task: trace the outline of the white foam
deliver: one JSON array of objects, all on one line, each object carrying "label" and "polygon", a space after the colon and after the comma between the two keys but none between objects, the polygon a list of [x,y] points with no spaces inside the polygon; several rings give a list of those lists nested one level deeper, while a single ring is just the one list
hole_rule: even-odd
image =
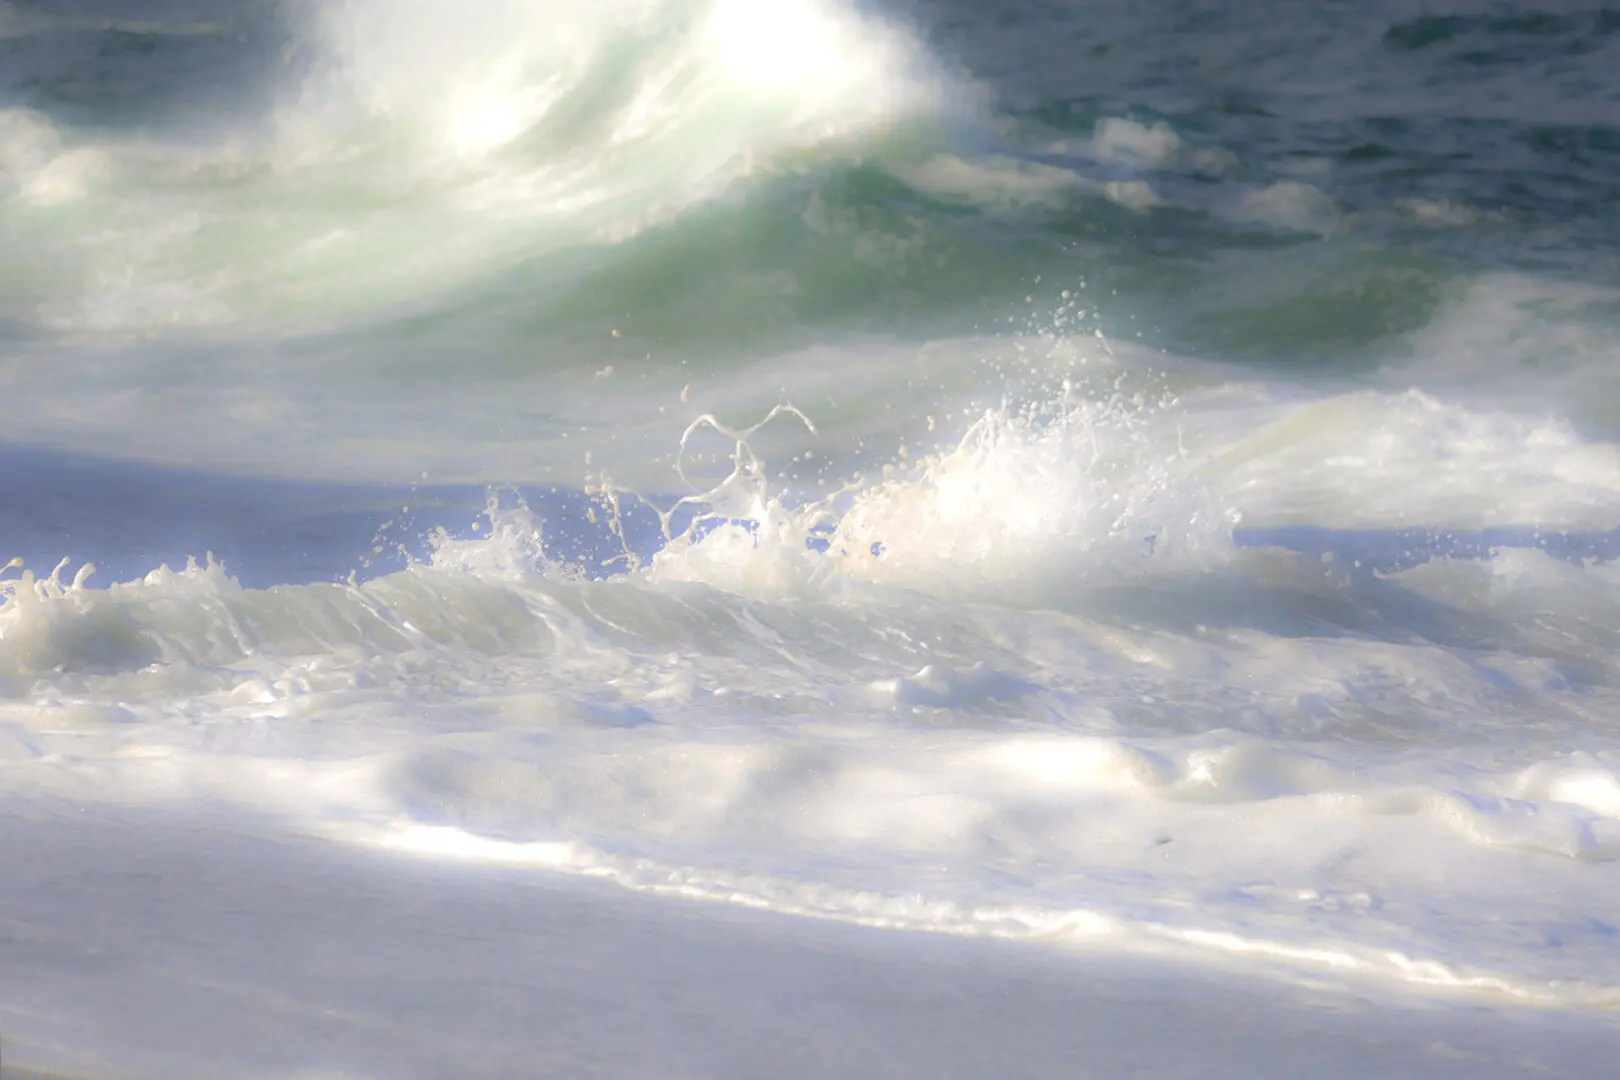
[{"label": "white foam", "polygon": [[[80,799],[235,799],[278,814],[296,828],[427,856],[515,863],[601,876],[627,886],[879,925],[1266,961],[1288,968],[1555,1003],[1610,1001],[1617,946],[1599,931],[1620,871],[1613,713],[1620,685],[1609,664],[1620,577],[1531,551],[1379,574],[1290,552],[1233,549],[1235,516],[1329,528],[1522,524],[1607,529],[1620,487],[1616,448],[1564,422],[1407,391],[1284,393],[1217,367],[1057,333],[1004,339],[993,358],[1025,381],[1023,397],[946,415],[820,426],[813,408],[731,413],[720,389],[684,407],[720,409],[669,438],[676,468],[714,515],[628,574],[582,581],[554,558],[533,512],[496,506],[474,536],[436,536],[431,560],[363,582],[246,590],[211,562],[98,589],[90,579],[9,580],[0,610],[0,768],[16,790],[53,790]],[[762,363],[734,402],[778,394],[784,368],[814,368],[802,387],[889,401],[908,379],[972,383],[985,338],[905,352],[869,343]],[[849,449],[820,475],[803,458],[838,437],[899,433],[857,479]]]},{"label": "white foam", "polygon": [[9,172],[37,166],[53,157],[60,151],[61,137],[49,120],[33,110],[13,107],[0,110],[0,166]]},{"label": "white foam", "polygon": [[[313,7],[311,20],[326,63],[282,121],[289,132],[311,132],[340,119],[345,100],[352,98],[368,116],[418,130],[461,154],[485,158],[522,138],[538,141],[558,157],[526,165],[534,180],[575,172],[602,182],[621,183],[613,157],[633,151],[657,154],[654,160],[689,183],[732,164],[738,156],[837,137],[938,106],[942,90],[927,58],[901,29],[826,0],[798,0],[764,7],[727,0],[666,0],[656,3],[605,3],[586,9],[547,0],[506,0],[481,6],[475,17],[442,0],[420,0],[406,5],[373,3]],[[569,135],[567,147],[547,135],[545,120],[559,105],[608,93]],[[508,181],[522,181],[524,172],[502,167]]]},{"label": "white foam", "polygon": [[1336,526],[1413,524],[1436,528],[1538,523],[1550,527],[1607,529],[1618,523],[1611,508],[1620,487],[1620,447],[1583,440],[1569,424],[1542,416],[1463,408],[1416,390],[1399,393],[1354,392],[1288,407],[1220,450],[1232,489],[1251,493],[1236,500],[1247,515]]},{"label": "white foam", "polygon": [[1102,187],[1104,194],[1111,201],[1134,211],[1142,211],[1163,205],[1163,201],[1145,181],[1108,181]]},{"label": "white foam", "polygon": [[1566,419],[1611,441],[1620,433],[1620,416],[1614,409],[1620,340],[1613,314],[1620,293],[1608,286],[1512,273],[1490,273],[1473,280],[1457,291],[1429,324],[1411,336],[1411,358],[1391,367],[1387,377],[1423,386],[1456,402],[1509,411],[1525,411],[1525,401],[1534,400],[1537,410]]},{"label": "white foam", "polygon": [[[864,923],[949,933],[1088,943],[1113,949],[1267,958],[1288,968],[1558,1003],[1607,1001],[1613,943],[1549,952],[1524,943],[1517,928],[1534,924],[1567,939],[1598,914],[1620,867],[1620,787],[1611,750],[1550,759],[1522,729],[1527,699],[1568,710],[1560,687],[1499,659],[1406,639],[1333,634],[1334,577],[1271,555],[1224,565],[1250,591],[1273,590],[1318,620],[1314,637],[1165,621],[1165,610],[1214,619],[1196,561],[1163,576],[1108,576],[1101,591],[1069,590],[1066,615],[1008,609],[1054,521],[1037,516],[1000,538],[950,537],[967,520],[891,516],[895,551],[914,553],[897,590],[869,563],[798,550],[822,569],[790,590],[722,579],[723,592],[661,568],[615,580],[579,583],[547,559],[532,519],[497,506],[479,539],[441,540],[433,561],[368,582],[248,591],[210,564],[98,590],[86,578],[11,579],[0,612],[1,717],[16,752],[0,755],[9,784],[58,789],[78,799],[237,799],[323,834],[425,856],[528,865],[604,877],[629,887]],[[695,538],[677,565],[757,562],[754,532]],[[973,578],[995,584],[996,606],[930,600]],[[995,441],[946,453],[934,470],[982,467]],[[997,437],[1025,455],[1054,429],[1012,424]],[[878,503],[943,499],[891,477]],[[1513,591],[1478,597],[1481,621],[1513,608]],[[945,541],[967,570],[915,557]],[[1615,584],[1567,567],[1585,593],[1612,593]],[[1405,576],[1431,590],[1455,587],[1414,570]],[[1609,700],[1593,688],[1593,724]]]},{"label": "white foam", "polygon": [[765,6],[745,0],[717,0],[709,9],[704,25],[705,42],[717,52],[720,63],[744,89],[756,94],[815,96],[817,112],[836,101],[839,112],[895,117],[923,105],[929,93],[919,76],[928,66],[914,43],[892,25],[816,0],[790,0]]},{"label": "white foam", "polygon": [[69,147],[55,126],[41,114],[22,108],[0,109],[0,195],[4,195],[8,186],[12,196],[31,206],[54,207],[81,199],[97,184],[105,182],[112,170],[108,156],[97,147]]},{"label": "white foam", "polygon": [[1184,148],[1184,141],[1168,124],[1158,122],[1148,125],[1122,118],[1105,118],[1096,124],[1093,139],[1093,145],[1098,155],[1106,160],[1118,160],[1155,166],[1167,164],[1177,158]]},{"label": "white foam", "polygon": [[[272,116],[221,116],[176,136],[68,132],[26,109],[0,111],[0,200],[13,200],[21,236],[54,271],[28,282],[45,294],[18,297],[0,316],[79,335],[123,336],[229,326],[239,335],[296,332],[453,290],[474,275],[549,252],[623,241],[718,196],[732,183],[807,155],[856,156],[899,123],[977,113],[975,93],[944,75],[904,27],[833,0],[801,0],[765,7],[722,0],[668,0],[579,6],[552,0],[498,0],[470,11],[447,0],[292,5],[291,84],[278,88]],[[41,219],[41,214],[71,203],[82,217]]]},{"label": "white foam", "polygon": [[1099,161],[1150,169],[1169,169],[1189,172],[1207,177],[1222,177],[1238,165],[1238,157],[1226,148],[1190,145],[1168,124],[1162,121],[1147,124],[1123,118],[1111,117],[1097,121],[1088,147],[1072,147],[1067,141],[1055,144],[1052,148],[1063,153],[1083,148]]},{"label": "white foam", "polygon": [[[115,223],[50,270],[60,294],[23,296],[16,310],[79,339],[15,357],[0,375],[8,438],[318,478],[578,478],[584,461],[647,493],[687,480],[706,518],[609,580],[588,580],[558,558],[535,511],[494,505],[474,535],[435,534],[429,559],[367,580],[250,590],[211,560],[101,587],[86,569],[0,582],[0,769],[8,790],[94,802],[235,801],[298,830],[409,855],[585,874],[637,889],[873,925],[1276,964],[1285,970],[1556,1004],[1613,1004],[1620,951],[1608,922],[1620,875],[1620,678],[1612,668],[1620,573],[1522,550],[1389,573],[1289,551],[1234,549],[1238,520],[1339,530],[1537,528],[1595,532],[1620,525],[1620,449],[1598,430],[1500,396],[1446,391],[1509,355],[1579,395],[1605,376],[1604,291],[1489,278],[1410,342],[1418,356],[1357,386],[1282,387],[1246,372],[1068,334],[1087,317],[1078,298],[1032,332],[931,342],[837,341],[700,374],[593,360],[580,380],[538,363],[499,379],[414,375],[408,350],[355,375],[332,357],[251,353],[223,371],[214,352],[138,336],[178,326],[286,333],[461,282],[473,269],[640,229],[796,155],[861,154],[896,118],[949,109],[952,92],[906,33],[835,2],[456,5],[378,2],[308,8],[323,50],[274,134],[180,152],[132,140],[86,145],[36,112],[0,111],[6,220],[49,233],[75,213],[96,222],[109,176],[123,184]],[[897,175],[924,193],[1006,215],[1062,208],[1078,190],[1145,212],[1161,201],[1145,180],[1088,181],[1055,165],[931,153]],[[1166,125],[1098,124],[1093,154],[1123,166],[1221,171]],[[1232,214],[1280,228],[1329,233],[1345,219],[1324,191],[1292,180],[1243,195]],[[372,219],[308,196],[349,188],[386,197]],[[271,225],[244,234],[229,190],[247,193]],[[840,235],[819,195],[801,219],[819,240]]]},{"label": "white foam", "polygon": [[[462,755],[453,775],[477,790],[437,787],[411,797],[455,806],[457,827],[342,827],[336,836],[430,855],[547,865],[638,889],[865,924],[953,934],[1073,942],[1116,950],[1265,956],[1300,971],[1334,971],[1456,991],[1485,991],[1548,1004],[1601,1004],[1616,990],[1576,957],[1547,955],[1527,964],[1509,932],[1491,931],[1456,891],[1433,916],[1471,922],[1465,939],[1410,907],[1435,859],[1448,867],[1454,891],[1501,857],[1564,856],[1578,861],[1542,867],[1543,884],[1557,880],[1590,905],[1602,894],[1585,869],[1615,859],[1615,851],[1583,840],[1579,822],[1551,806],[1508,801],[1483,794],[1384,787],[1309,757],[1251,744],[1167,756],[1113,741],[1043,737],[929,740],[932,748],[830,743],[761,753],[761,747],[685,743],[657,748],[634,763],[569,758],[567,763],[481,766]],[[1234,822],[1173,809],[1184,801],[1206,806],[1210,760],[1242,758],[1243,787],[1227,787],[1219,801],[1241,809],[1242,839],[1218,839]],[[522,833],[535,814],[578,835],[623,838],[629,821],[641,820],[642,855],[589,844],[487,838],[487,831]],[[1336,873],[1298,869],[1376,835],[1380,883],[1371,889],[1335,884]],[[1489,904],[1537,921],[1551,917],[1538,891],[1495,885]],[[728,865],[691,866],[678,853],[700,837],[703,850],[732,852]],[[1243,882],[1229,898],[1205,879],[1197,910],[1186,908],[1193,882],[1218,866],[1222,881]],[[1112,876],[1127,869],[1150,880],[1158,903],[1148,905]],[[979,865],[1014,875],[994,887],[944,868]],[[819,866],[815,874],[785,873],[782,851],[803,851]],[[904,885],[911,873],[926,874],[936,893],[919,895]],[[1023,877],[1024,859],[1039,860],[1040,879]],[[1087,907],[1064,906],[1080,881]],[[1288,822],[1311,821],[1310,840]],[[1286,866],[1295,877],[1286,885],[1273,876]],[[1559,926],[1581,923],[1566,907]],[[445,776],[442,764],[419,776]]]},{"label": "white foam", "polygon": [[1515,779],[1509,790],[1521,798],[1559,803],[1585,810],[1598,817],[1620,821],[1620,775],[1615,768],[1583,752],[1561,762],[1545,762],[1529,768]]},{"label": "white foam", "polygon": [[[1081,583],[1186,569],[1211,556],[1232,525],[1213,493],[1184,477],[1176,446],[1160,441],[1171,432],[1138,430],[1134,406],[1077,399],[1026,411],[991,410],[972,426],[956,448],[923,457],[915,466],[889,467],[878,482],[854,484],[832,498],[796,508],[782,504],[755,463],[743,460],[723,489],[749,491],[744,503],[719,512],[750,520],[682,537],[658,554],[651,569],[657,580],[698,580],[745,592],[817,587],[831,575],[954,595],[991,595],[1028,604]],[[825,556],[806,550],[806,542],[824,523],[835,523]]]},{"label": "white foam", "polygon": [[[1231,528],[1219,503],[1183,473],[1175,448],[1132,431],[1129,421],[1111,416],[1108,408],[1085,402],[1063,407],[1057,417],[986,415],[956,448],[857,495],[831,541],[854,573],[880,581],[934,587],[959,575],[965,584],[1004,567],[1015,567],[1022,584],[1109,573],[1130,575],[1144,568],[1195,565],[1207,538],[1219,537]],[[981,580],[986,587],[1007,588],[1013,582]]]},{"label": "white foam", "polygon": [[1053,166],[992,156],[969,159],[954,155],[936,155],[919,165],[897,169],[897,174],[911,186],[936,197],[964,202],[999,213],[1012,214],[1029,208],[1050,209],[1061,207],[1074,190],[1082,186],[1081,178],[1070,171]]},{"label": "white foam", "polygon": [[1315,186],[1297,181],[1280,181],[1271,185],[1244,192],[1227,211],[1236,220],[1257,222],[1284,230],[1330,234],[1342,223],[1343,215],[1330,196]]}]

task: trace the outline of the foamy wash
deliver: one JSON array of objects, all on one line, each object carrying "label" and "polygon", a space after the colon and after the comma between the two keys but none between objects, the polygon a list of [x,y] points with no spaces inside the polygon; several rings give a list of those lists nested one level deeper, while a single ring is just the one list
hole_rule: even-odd
[{"label": "foamy wash", "polygon": [[1190,5],[710,0],[151,4],[140,12],[12,1],[0,10],[0,400],[7,443],[0,556],[21,555],[0,586],[0,774],[8,790],[106,807],[217,799],[342,843],[604,876],[629,887],[869,924],[1215,960],[1288,974],[1565,1005],[1620,1007],[1620,473],[1620,19],[1548,4],[1410,15],[1403,5]]}]

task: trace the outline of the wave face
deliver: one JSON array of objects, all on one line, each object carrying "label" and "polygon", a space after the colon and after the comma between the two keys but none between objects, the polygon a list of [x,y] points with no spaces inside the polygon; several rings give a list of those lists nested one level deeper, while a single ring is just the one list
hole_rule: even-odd
[{"label": "wave face", "polygon": [[[211,45],[218,55],[151,96],[159,116],[117,131],[76,129],[56,119],[71,110],[13,105],[0,118],[11,225],[81,272],[79,286],[43,281],[6,315],[58,329],[109,331],[290,322],[307,328],[386,305],[412,303],[570,250],[613,247],[718,196],[736,181],[763,170],[792,170],[821,158],[845,159],[889,128],[943,112],[948,89],[913,43],[883,22],[809,2],[760,6],[727,1],[585,5],[512,0],[465,8],[447,3],[295,4],[260,12],[260,48],[279,41],[282,55],[238,114],[217,115],[207,99],[211,69],[241,59],[229,41]],[[41,18],[12,37],[13,47],[90,34],[111,45],[188,54],[236,29],[204,23],[169,29]]]},{"label": "wave face", "polygon": [[1620,889],[1620,570],[1620,167],[1620,22],[1603,10],[1414,17],[1398,2],[1253,12],[1231,5],[691,0],[61,4],[0,2],[0,536],[0,630],[0,770],[12,791],[122,807],[208,801],[346,844],[604,877],[625,887],[883,926],[1198,958],[1286,976],[1571,1007],[1620,1006],[1613,898]]}]

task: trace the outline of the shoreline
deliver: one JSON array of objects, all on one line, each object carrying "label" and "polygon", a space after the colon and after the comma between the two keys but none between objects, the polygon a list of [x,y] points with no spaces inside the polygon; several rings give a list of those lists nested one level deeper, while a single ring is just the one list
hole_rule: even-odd
[{"label": "shoreline", "polygon": [[0,810],[0,859],[11,870],[0,887],[0,1018],[8,1077],[243,1077],[829,1077],[1245,1076],[1602,1077],[1620,1046],[1620,1016],[1300,985],[1207,968],[1045,949],[1038,946],[877,929],[641,894],[553,873],[462,863],[425,862],[278,834],[266,823],[220,818],[205,810],[84,814],[75,806],[9,800]]}]

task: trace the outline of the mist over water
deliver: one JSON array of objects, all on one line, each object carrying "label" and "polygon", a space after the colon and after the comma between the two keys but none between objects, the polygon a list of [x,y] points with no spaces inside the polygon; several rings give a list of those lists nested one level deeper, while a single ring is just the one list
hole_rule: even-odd
[{"label": "mist over water", "polygon": [[1546,1004],[1613,1007],[1620,998],[1612,898],[1620,884],[1620,570],[1620,190],[1620,18],[1574,5],[1308,5],[1264,13],[1230,5],[682,0],[66,5],[0,2],[0,556],[23,559],[0,579],[0,769],[14,788],[131,805],[221,799],[325,838],[428,856],[527,862],[650,890],[879,925],[1058,942]]}]

